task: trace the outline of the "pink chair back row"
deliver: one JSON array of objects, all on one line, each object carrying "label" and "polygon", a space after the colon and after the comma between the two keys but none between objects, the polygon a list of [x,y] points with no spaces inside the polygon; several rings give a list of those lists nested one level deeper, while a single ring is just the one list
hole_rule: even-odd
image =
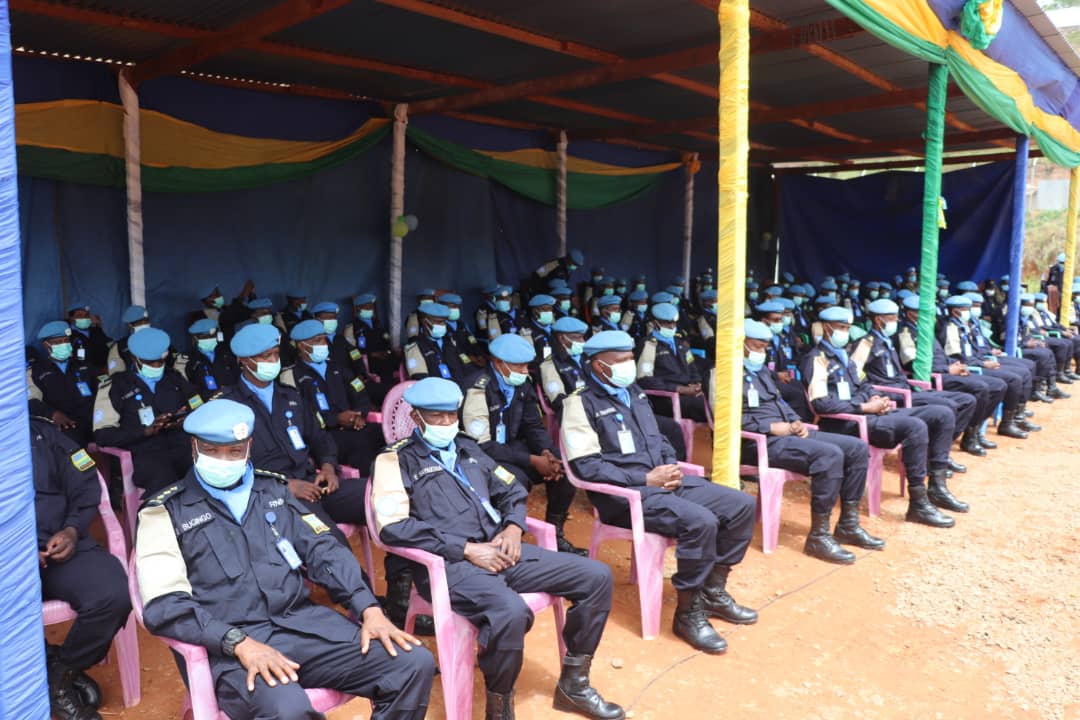
[{"label": "pink chair back row", "polygon": [[383,402],[381,411],[383,436],[387,444],[391,444],[410,435],[416,426],[409,415],[412,408],[403,398],[405,391],[418,381],[404,381],[390,388]]}]

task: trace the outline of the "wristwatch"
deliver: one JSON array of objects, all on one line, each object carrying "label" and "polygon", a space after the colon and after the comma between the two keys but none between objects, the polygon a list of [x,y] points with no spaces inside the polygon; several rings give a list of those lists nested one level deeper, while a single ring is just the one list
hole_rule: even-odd
[{"label": "wristwatch", "polygon": [[247,633],[239,628],[233,627],[227,631],[222,640],[221,646],[223,654],[229,657],[235,657],[235,647],[248,637]]}]

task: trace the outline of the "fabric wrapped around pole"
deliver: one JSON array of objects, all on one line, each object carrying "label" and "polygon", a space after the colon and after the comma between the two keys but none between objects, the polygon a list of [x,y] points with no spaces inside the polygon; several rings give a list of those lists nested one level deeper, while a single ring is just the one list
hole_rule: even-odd
[{"label": "fabric wrapped around pole", "polygon": [[[1016,173],[1014,178],[1012,231],[1010,243],[1010,284],[1007,302],[1005,352],[1010,355],[1019,356],[1020,352],[1018,345],[1019,311],[1022,279],[1026,202],[1026,181],[1030,142],[1026,135],[1018,135],[1016,141]],[[1065,277],[1063,283],[1071,283],[1071,278]]]},{"label": "fabric wrapped around pole", "polygon": [[3,662],[0,668],[0,719],[45,720],[50,717],[49,696],[46,682],[40,584],[37,552],[35,498],[30,458],[26,374],[23,354],[22,289],[10,32],[7,2],[0,4],[0,338],[0,399],[0,432],[4,438],[4,451],[0,457],[0,470],[4,479],[0,486],[0,592],[5,600],[0,607],[0,637],[4,638]]},{"label": "fabric wrapped around pole", "polygon": [[558,160],[557,179],[557,220],[556,229],[559,246],[558,251],[559,257],[564,257],[567,252],[567,161],[568,139],[565,131],[560,131],[557,147]]},{"label": "fabric wrapped around pole", "polygon": [[[408,104],[400,104],[395,107],[394,114],[392,163],[391,170],[391,201],[390,224],[391,230],[399,217],[404,214],[405,148],[405,139],[408,122]],[[401,299],[403,259],[403,238],[395,236],[391,231],[390,270],[388,288],[389,310],[389,324],[392,347],[397,351],[401,346],[402,314]]]},{"label": "fabric wrapped around pole", "polygon": [[936,314],[933,310],[936,306],[936,302],[939,243],[939,216],[941,197],[941,176],[948,80],[948,68],[943,65],[930,64],[929,71],[927,110],[926,148],[921,246],[920,285],[920,314],[918,328],[917,353],[913,368],[915,378],[924,382],[930,379],[935,338]]},{"label": "fabric wrapped around pole", "polygon": [[685,165],[683,240],[683,248],[681,268],[681,273],[688,283],[691,276],[691,267],[694,207],[695,175],[699,168],[698,153],[691,153]]},{"label": "fabric wrapped around pole", "polygon": [[[1065,248],[1066,259],[1062,281],[1060,319],[1061,323],[1067,327],[1071,324],[1073,310],[1072,301],[1072,287],[1075,270],[1075,258],[1076,252],[1078,211],[1080,211],[1080,166],[1071,169],[1067,225],[1067,232]],[[1080,322],[1080,317],[1076,317],[1076,321]]]},{"label": "fabric wrapped around pole", "polygon": [[128,68],[119,73],[119,90],[123,105],[123,129],[127,206],[127,219],[129,262],[130,294],[132,305],[146,305],[145,273],[143,247],[143,220],[141,174],[141,149],[139,99],[129,77],[132,69]]}]

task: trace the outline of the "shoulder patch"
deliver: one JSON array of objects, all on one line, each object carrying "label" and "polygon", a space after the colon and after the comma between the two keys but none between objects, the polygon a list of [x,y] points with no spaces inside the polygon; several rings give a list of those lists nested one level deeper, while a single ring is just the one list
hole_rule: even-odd
[{"label": "shoulder patch", "polygon": [[382,452],[395,452],[411,443],[413,438],[410,436],[397,441],[383,448]]},{"label": "shoulder patch", "polygon": [[289,479],[283,474],[266,470],[254,469],[255,475],[276,480],[286,485]]},{"label": "shoulder patch", "polygon": [[493,470],[493,474],[506,485],[511,485],[515,480],[515,476],[501,465],[497,465]]},{"label": "shoulder patch", "polygon": [[178,483],[164,489],[156,495],[144,501],[144,506],[149,507],[160,506],[171,497],[183,491],[184,486]]},{"label": "shoulder patch", "polygon": [[84,472],[89,470],[95,466],[95,462],[85,449],[80,448],[71,455],[71,461],[74,467],[81,472]]},{"label": "shoulder patch", "polygon": [[480,389],[485,389],[489,381],[489,376],[485,373],[480,375],[474,383],[473,387]]},{"label": "shoulder patch", "polygon": [[350,385],[354,391],[358,393],[363,391],[365,387],[363,381],[359,378],[354,378],[350,383]]},{"label": "shoulder patch", "polygon": [[203,401],[199,395],[194,395],[188,399],[188,404],[191,410],[195,410],[204,404]]},{"label": "shoulder patch", "polygon": [[305,514],[300,517],[311,529],[315,535],[319,535],[330,532],[330,528],[315,514]]}]

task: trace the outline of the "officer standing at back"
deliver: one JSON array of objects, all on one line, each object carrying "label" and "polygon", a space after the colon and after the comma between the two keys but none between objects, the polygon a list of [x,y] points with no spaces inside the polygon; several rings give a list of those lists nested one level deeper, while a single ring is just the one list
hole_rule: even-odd
[{"label": "officer standing at back", "polygon": [[87,364],[99,374],[104,373],[107,363],[109,347],[111,340],[100,327],[100,318],[92,314],[88,305],[82,304],[76,304],[68,308],[68,322],[72,329],[71,341],[73,348],[73,354],[76,359]]},{"label": "officer standing at back", "polygon": [[92,440],[94,398],[98,385],[98,377],[94,368],[85,360],[73,356],[72,331],[67,324],[61,321],[54,321],[45,324],[36,336],[42,347],[31,367],[32,381],[41,393],[41,399],[48,407],[50,416],[56,426],[81,447],[87,445]]}]

